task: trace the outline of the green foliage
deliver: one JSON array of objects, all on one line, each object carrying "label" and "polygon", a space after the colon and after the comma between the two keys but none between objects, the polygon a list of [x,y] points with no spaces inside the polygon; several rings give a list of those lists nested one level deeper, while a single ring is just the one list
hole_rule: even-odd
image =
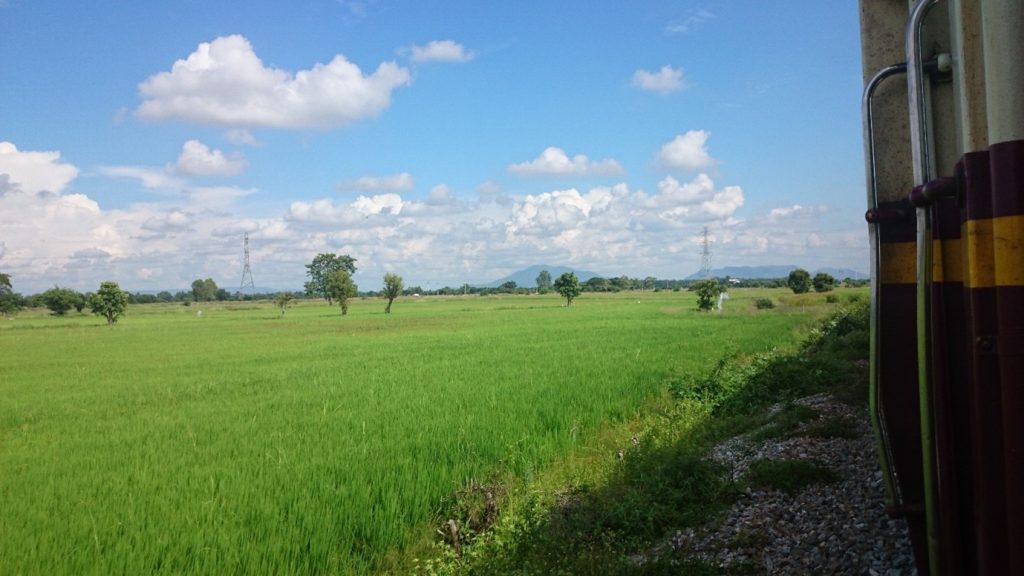
[{"label": "green foliage", "polygon": [[835,278],[828,274],[823,272],[819,272],[813,278],[812,283],[815,291],[820,293],[824,292],[828,292],[834,289],[836,282]]},{"label": "green foliage", "polygon": [[67,288],[54,287],[42,293],[41,298],[44,305],[54,314],[58,316],[63,316],[73,308],[77,307],[82,303],[83,299],[82,295],[75,291]]},{"label": "green foliage", "polygon": [[797,268],[788,274],[787,285],[795,294],[801,294],[809,292],[811,285],[811,278],[809,272],[801,268]]},{"label": "green foliage", "polygon": [[114,324],[125,312],[127,308],[129,297],[128,293],[120,289],[119,285],[115,282],[111,281],[104,281],[96,292],[89,297],[89,306],[92,312],[97,315],[102,316],[107,320],[108,325]]},{"label": "green foliage", "polygon": [[819,416],[818,412],[808,407],[788,402],[778,413],[771,417],[768,423],[751,435],[754,440],[762,440],[791,436],[802,424],[815,419]]},{"label": "green foliage", "polygon": [[754,300],[755,307],[759,310],[772,309],[776,307],[772,299],[767,297],[761,297]]},{"label": "green foliage", "polygon": [[311,279],[304,285],[307,295],[322,297],[326,299],[329,305],[333,305],[333,297],[328,290],[328,279],[332,273],[339,271],[346,271],[350,276],[356,273],[355,259],[347,255],[337,255],[333,253],[319,253],[307,266],[307,276]]},{"label": "green foliage", "polygon": [[281,292],[274,297],[272,301],[280,310],[282,318],[285,314],[287,309],[294,299],[294,295],[289,292]]},{"label": "green foliage", "polygon": [[705,311],[711,310],[715,306],[715,301],[723,291],[721,284],[716,280],[703,280],[692,285],[691,290],[695,292],[698,298],[697,303],[698,310]]},{"label": "green foliage", "polygon": [[12,316],[25,307],[25,299],[19,294],[13,292],[13,288],[9,274],[0,273],[0,314],[6,317]]},{"label": "green foliage", "polygon": [[0,315],[7,317],[13,316],[14,315],[25,307],[25,300],[20,294],[9,291],[0,291]]},{"label": "green foliage", "polygon": [[[669,524],[653,516],[664,512],[695,521],[719,510],[729,491],[700,460],[700,448],[669,435],[657,440],[638,431],[639,447],[627,435],[601,444],[606,427],[625,425],[661,394],[668,373],[708,373],[723,348],[749,354],[771,342],[787,344],[821,309],[776,314],[725,313],[713,323],[693,312],[690,294],[662,291],[637,304],[635,295],[596,294],[567,318],[557,296],[424,298],[395,318],[379,315],[379,300],[352,299],[345,323],[316,307],[294,307],[283,322],[272,302],[203,305],[203,319],[177,305],[133,306],[130,330],[81,330],[97,322],[87,317],[54,318],[37,311],[0,323],[0,349],[5,351],[0,396],[6,399],[0,453],[0,574],[178,573],[341,574],[408,573],[407,551],[450,518],[436,518],[446,497],[465,489],[469,478],[503,480],[494,498],[501,514],[478,538],[508,552],[500,564],[511,569],[460,573],[525,573],[514,563],[522,538],[558,534],[544,549],[579,559],[554,560],[578,573],[627,574],[639,569],[622,558],[623,547],[640,545],[626,530],[655,535]],[[548,466],[574,454],[607,464],[607,473],[560,467],[566,475],[591,474],[552,509],[546,495],[533,500],[521,483],[542,477]],[[489,515],[486,492],[470,489],[456,519],[483,528]],[[550,531],[552,512],[569,514],[562,525],[596,530],[573,537]],[[682,432],[697,424],[692,410],[665,415]],[[448,549],[439,555],[451,562],[469,562],[475,543],[459,557]],[[610,505],[603,519],[601,499],[631,498],[632,506]],[[688,477],[702,483],[686,498]]]},{"label": "green foliage", "polygon": [[550,291],[552,287],[552,276],[548,270],[542,270],[539,274],[536,280],[536,283],[539,293],[544,294]]},{"label": "green foliage", "polygon": [[403,285],[403,279],[395,273],[386,273],[384,277],[384,284],[383,293],[388,302],[384,313],[390,314],[393,301],[402,293]]},{"label": "green foliage", "polygon": [[564,272],[559,278],[555,280],[554,285],[556,292],[566,299],[566,306],[571,306],[573,299],[579,296],[582,290],[578,279],[573,272]]},{"label": "green foliage", "polygon": [[347,315],[349,307],[349,299],[357,295],[358,290],[347,270],[334,270],[327,275],[325,282],[326,293],[329,301],[337,301],[341,309],[342,315]]},{"label": "green foliage", "polygon": [[207,302],[216,300],[219,288],[212,278],[203,279],[197,279],[193,281],[191,286],[193,299],[197,302]]},{"label": "green foliage", "polygon": [[837,474],[826,467],[804,460],[780,459],[764,459],[753,462],[744,478],[749,485],[756,488],[776,489],[789,494],[795,494],[809,485],[835,482],[838,478]]}]

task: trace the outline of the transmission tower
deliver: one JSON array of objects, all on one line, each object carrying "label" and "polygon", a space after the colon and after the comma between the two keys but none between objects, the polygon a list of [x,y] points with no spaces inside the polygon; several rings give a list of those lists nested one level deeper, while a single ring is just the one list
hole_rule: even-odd
[{"label": "transmission tower", "polygon": [[709,278],[711,273],[711,256],[710,243],[708,228],[705,226],[703,230],[701,261],[701,267],[700,274],[702,278]]},{"label": "transmission tower", "polygon": [[242,292],[248,286],[254,294],[255,292],[255,287],[250,264],[250,257],[248,233],[244,233],[244,264],[241,283],[239,292]]}]

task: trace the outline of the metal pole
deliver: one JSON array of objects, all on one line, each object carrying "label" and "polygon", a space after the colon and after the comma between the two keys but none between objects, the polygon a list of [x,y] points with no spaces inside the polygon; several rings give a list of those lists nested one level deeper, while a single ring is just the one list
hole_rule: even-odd
[{"label": "metal pole", "polygon": [[[929,206],[916,209],[917,225],[917,253],[916,257],[917,279],[916,293],[918,382],[924,490],[930,574],[941,574],[939,547],[938,495],[936,481],[935,443],[932,410],[930,371],[930,316],[931,310],[929,294],[931,288],[932,234]],[[912,160],[915,186],[922,186],[932,179],[927,87],[925,83],[923,56],[920,40],[922,25],[928,13],[938,0],[918,0],[913,7],[908,21],[905,35]]]},{"label": "metal pole", "polygon": [[862,116],[864,133],[869,231],[871,288],[870,295],[869,411],[883,474],[887,509],[894,510],[902,507],[903,501],[898,480],[892,465],[894,458],[882,406],[879,399],[881,389],[880,370],[880,333],[879,329],[881,296],[880,251],[879,224],[872,220],[878,209],[878,199],[872,99],[875,91],[883,80],[892,76],[906,73],[907,64],[902,63],[884,67],[872,77],[865,87],[862,98]]}]

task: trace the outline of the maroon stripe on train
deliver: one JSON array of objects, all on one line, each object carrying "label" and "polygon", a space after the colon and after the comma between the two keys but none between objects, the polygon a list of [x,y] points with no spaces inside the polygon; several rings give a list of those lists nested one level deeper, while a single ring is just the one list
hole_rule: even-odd
[{"label": "maroon stripe on train", "polygon": [[1024,215],[1024,140],[1018,140],[991,145],[990,150],[990,163],[991,185],[993,192],[993,216],[997,217],[1001,216]]},{"label": "maroon stripe on train", "polygon": [[892,216],[878,224],[879,240],[882,243],[912,242],[916,240],[916,226],[915,209],[905,199],[895,202],[884,202],[879,204],[878,209]]},{"label": "maroon stripe on train", "polygon": [[916,287],[912,284],[881,284],[879,298],[879,314],[884,320],[878,346],[879,376],[880,387],[879,402],[885,425],[890,434],[893,457],[892,462],[903,498],[904,509],[900,511],[906,516],[916,563],[920,566],[927,566],[928,559],[927,538],[924,510],[923,475],[917,378],[917,358],[914,352],[916,339]]},{"label": "maroon stripe on train", "polygon": [[965,294],[970,316],[970,335],[971,353],[970,378],[968,382],[968,400],[971,418],[969,430],[973,446],[972,470],[975,489],[973,500],[975,540],[978,556],[977,574],[1005,574],[1008,566],[1009,543],[1006,537],[1006,494],[1001,397],[1001,387],[996,385],[999,381],[999,359],[994,342],[997,326],[997,295],[994,287],[968,289]]},{"label": "maroon stripe on train", "polygon": [[957,198],[941,198],[936,201],[932,208],[933,238],[941,240],[961,239],[961,224],[960,211]]},{"label": "maroon stripe on train", "polygon": [[999,357],[999,369],[1001,384],[1001,400],[1004,448],[1005,482],[1007,487],[1006,500],[1007,537],[1010,544],[1008,574],[1024,575],[1024,491],[1024,286],[1004,286],[996,288],[998,335],[996,343]]},{"label": "maroon stripe on train", "polygon": [[964,194],[966,219],[974,220],[981,219],[988,219],[992,217],[992,200],[990,182],[990,171],[989,156],[987,152],[973,152],[965,155],[961,161],[965,184],[965,190]]},{"label": "maroon stripe on train", "polygon": [[[971,450],[970,421],[967,380],[969,351],[966,314],[962,282],[936,283],[931,286],[932,366],[932,404],[936,437],[938,500],[942,565],[948,574],[971,574],[977,561],[973,527]],[[955,222],[958,211],[946,210]]]}]

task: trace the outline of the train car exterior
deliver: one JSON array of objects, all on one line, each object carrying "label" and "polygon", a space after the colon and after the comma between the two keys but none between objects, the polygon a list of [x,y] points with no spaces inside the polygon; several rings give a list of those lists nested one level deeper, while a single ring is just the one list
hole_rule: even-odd
[{"label": "train car exterior", "polygon": [[906,517],[920,574],[1004,574],[1024,576],[1024,0],[860,0],[865,89],[863,94],[868,220],[872,259],[871,408],[890,514]]}]

